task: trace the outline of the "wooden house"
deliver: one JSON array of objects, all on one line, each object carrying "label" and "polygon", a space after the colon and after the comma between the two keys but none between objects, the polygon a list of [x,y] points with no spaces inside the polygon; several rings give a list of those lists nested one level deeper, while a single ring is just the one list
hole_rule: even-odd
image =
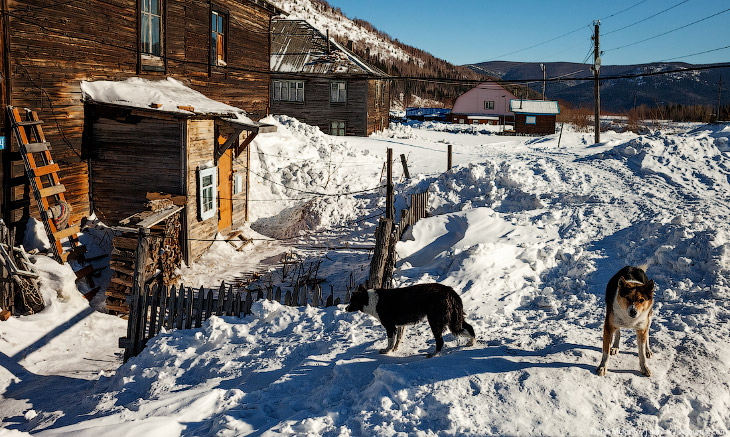
[{"label": "wooden house", "polygon": [[89,163],[92,207],[106,224],[117,224],[122,220],[145,209],[148,192],[161,192],[174,195],[185,208],[181,222],[183,259],[194,260],[206,250],[218,232],[225,236],[248,221],[248,198],[250,154],[248,144],[260,133],[276,131],[276,127],[252,121],[240,109],[212,100],[171,78],[159,81],[132,78],[122,82],[101,81],[81,83],[85,103],[86,127],[84,151]]},{"label": "wooden house", "polygon": [[501,125],[512,124],[513,116],[509,108],[509,103],[512,99],[516,99],[515,95],[495,82],[489,81],[480,84],[458,97],[454,103],[449,119],[452,123],[465,124],[482,124]]},{"label": "wooden house", "polygon": [[539,135],[547,135],[554,134],[556,130],[556,116],[560,113],[558,101],[527,100],[517,99],[510,101],[510,110],[515,114],[514,119],[514,129],[516,134]]},{"label": "wooden house", "polygon": [[365,136],[387,127],[390,107],[390,83],[386,74],[363,61],[349,50],[327,36],[304,20],[274,19],[272,23],[270,68],[272,73],[270,99],[271,113],[292,116],[307,124],[318,126],[324,132],[333,135],[346,135]]},{"label": "wooden house", "polygon": [[[179,79],[211,99],[245,110],[250,118],[257,120],[267,115],[271,83],[269,42],[271,18],[283,12],[265,0],[79,0],[60,2],[56,0],[3,0],[0,21],[0,71],[1,81],[0,104],[31,108],[38,111],[54,157],[61,169],[60,176],[72,208],[71,219],[75,223],[92,212],[90,199],[95,178],[90,173],[90,161],[82,147],[82,139],[88,128],[81,89],[81,81],[122,80],[135,76],[158,80],[170,77]],[[27,180],[5,116],[0,123],[6,149],[0,155],[2,162],[2,214],[8,223],[21,226],[33,210]],[[171,120],[135,115],[144,118],[150,132],[167,130],[178,134],[184,125],[188,134],[197,132],[197,125],[205,125],[206,137],[214,124],[212,118],[203,123],[198,113],[188,116],[173,116]],[[150,141],[145,153],[153,152],[157,146]],[[131,151],[121,151],[120,159],[132,155]],[[95,204],[102,205],[100,186]],[[158,134],[154,141],[165,140]]]}]

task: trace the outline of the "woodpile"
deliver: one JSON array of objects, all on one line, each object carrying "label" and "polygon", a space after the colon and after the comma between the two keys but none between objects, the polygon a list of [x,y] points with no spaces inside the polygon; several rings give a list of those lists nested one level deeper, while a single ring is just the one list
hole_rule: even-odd
[{"label": "woodpile", "polygon": [[[154,210],[136,214],[122,221],[122,226],[115,228],[118,233],[113,240],[113,248],[110,266],[114,274],[106,293],[106,306],[109,313],[125,317],[129,314],[128,297],[132,295],[136,267],[137,252],[141,250],[144,255],[144,267],[140,270],[141,282],[147,285],[155,283],[161,286],[171,286],[177,283],[175,272],[182,260],[181,222],[181,207],[170,206],[159,208],[161,201],[151,201],[150,205]],[[141,237],[141,230],[145,230],[145,235]]]}]

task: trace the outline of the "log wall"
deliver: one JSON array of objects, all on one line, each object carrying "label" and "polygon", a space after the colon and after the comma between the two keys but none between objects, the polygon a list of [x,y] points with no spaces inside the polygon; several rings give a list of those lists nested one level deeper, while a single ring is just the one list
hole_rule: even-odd
[{"label": "log wall", "polygon": [[[80,82],[84,80],[123,80],[134,75],[158,80],[170,76],[183,81],[209,97],[249,111],[252,119],[263,117],[267,113],[269,81],[269,30],[271,12],[255,2],[242,0],[217,0],[216,5],[229,13],[228,26],[227,67],[211,66],[209,61],[211,4],[206,0],[163,0],[164,43],[162,71],[146,71],[138,52],[138,23],[137,0],[76,0],[72,2],[59,2],[55,0],[3,0],[8,2],[9,83],[12,89],[12,105],[33,108],[45,122],[44,130],[53,147],[53,157],[61,166],[60,176],[67,190],[66,196],[72,207],[72,221],[77,222],[81,217],[89,214],[89,167],[81,152],[82,136],[84,125],[84,109],[81,99]],[[13,209],[5,216],[16,222],[22,222],[29,212],[30,194],[22,179],[22,165],[12,168],[6,164],[4,185],[17,176],[12,193]]]}]

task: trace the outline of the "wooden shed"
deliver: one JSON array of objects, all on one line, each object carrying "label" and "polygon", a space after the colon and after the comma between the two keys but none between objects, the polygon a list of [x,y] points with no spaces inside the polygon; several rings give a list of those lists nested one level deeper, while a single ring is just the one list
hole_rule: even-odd
[{"label": "wooden shed", "polygon": [[276,131],[276,127],[251,121],[242,110],[210,99],[173,79],[158,81],[133,78],[122,82],[103,81],[82,83],[85,103],[86,124],[83,151],[89,162],[91,203],[94,212],[108,225],[115,225],[129,216],[144,210],[148,192],[162,192],[174,195],[185,208],[182,219],[183,258],[189,262],[200,256],[219,232],[224,236],[246,223],[248,215],[248,202],[250,143],[259,133]]},{"label": "wooden shed", "polygon": [[320,127],[323,132],[333,135],[346,135],[365,136],[388,127],[390,106],[390,80],[387,74],[367,63],[304,20],[274,19],[271,26],[271,63],[272,81],[270,98],[271,113],[292,116],[308,124]]},{"label": "wooden shed", "polygon": [[510,109],[515,115],[515,125],[514,129],[516,134],[539,135],[547,135],[554,134],[556,130],[556,116],[560,113],[558,101],[525,100],[521,99],[515,99],[510,101]]}]

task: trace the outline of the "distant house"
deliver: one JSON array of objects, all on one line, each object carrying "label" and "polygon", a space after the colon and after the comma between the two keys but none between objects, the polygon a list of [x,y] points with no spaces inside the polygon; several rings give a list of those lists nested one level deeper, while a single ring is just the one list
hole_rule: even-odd
[{"label": "distant house", "polygon": [[516,133],[521,134],[544,135],[554,134],[556,129],[556,116],[560,113],[558,101],[523,100],[515,99],[510,102],[510,110],[515,114],[514,121],[514,129]]},{"label": "distant house", "polygon": [[514,115],[509,108],[509,102],[517,97],[507,90],[495,82],[489,81],[480,84],[458,97],[454,104],[449,120],[453,123],[465,124],[482,124],[503,125],[512,122]]},{"label": "distant house", "polygon": [[346,135],[365,136],[387,127],[390,107],[390,84],[388,75],[363,61],[349,50],[331,39],[304,20],[276,19],[272,21],[270,66],[272,75],[270,98],[270,113],[292,116],[305,123],[319,127],[324,132],[333,135]]},{"label": "distant house", "polygon": [[406,108],[406,118],[410,120],[425,121],[446,121],[452,109],[444,108]]}]

